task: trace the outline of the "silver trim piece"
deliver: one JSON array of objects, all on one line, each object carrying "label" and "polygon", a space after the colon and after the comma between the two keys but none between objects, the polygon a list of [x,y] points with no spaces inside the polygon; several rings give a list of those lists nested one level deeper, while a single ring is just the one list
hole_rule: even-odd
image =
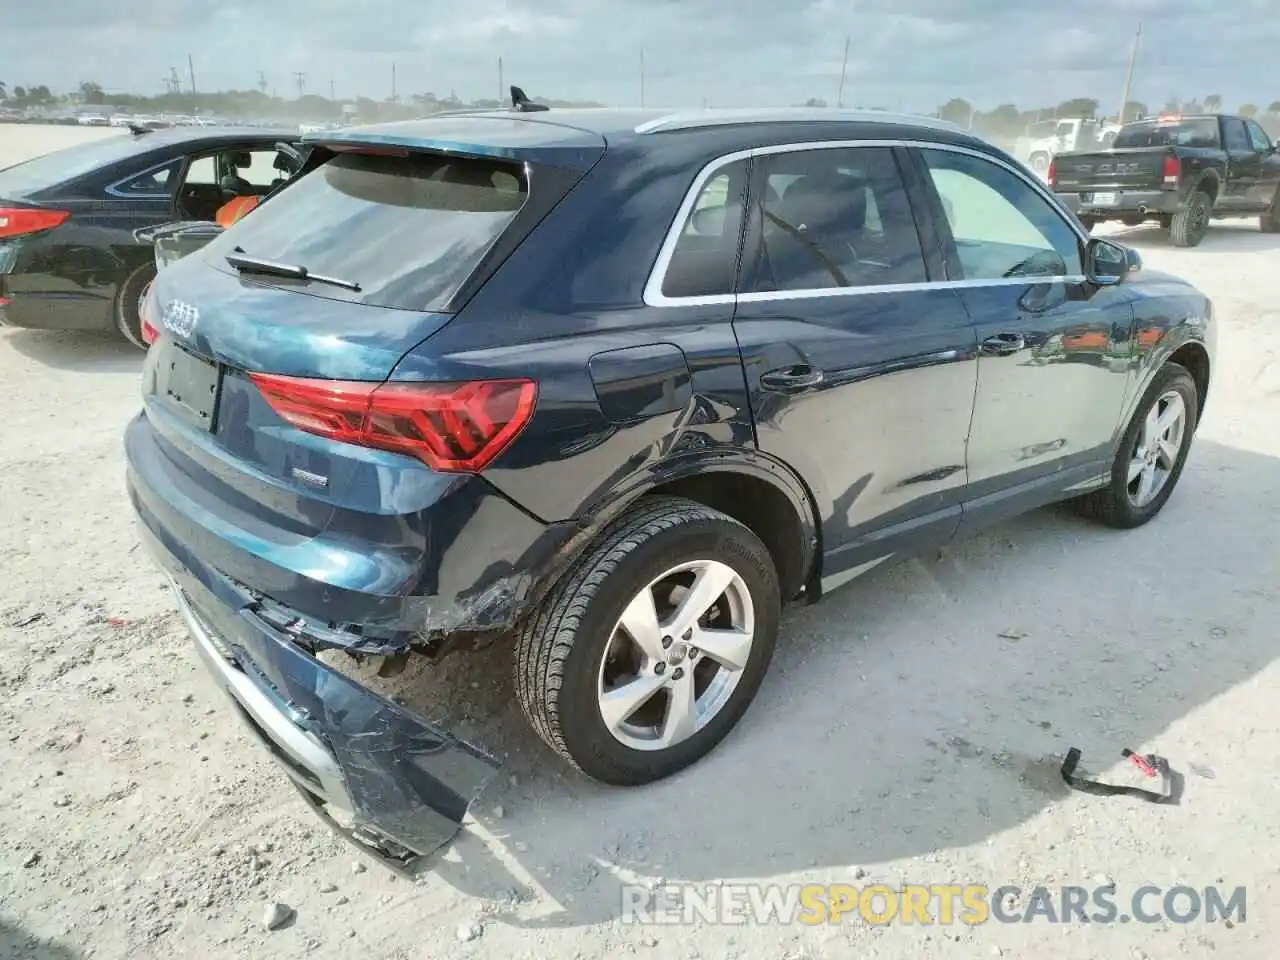
[{"label": "silver trim piece", "polygon": [[348,814],[354,812],[354,806],[346,790],[340,769],[335,758],[317,737],[302,730],[269,699],[238,666],[228,661],[176,581],[168,576],[180,612],[193,639],[201,659],[223,691],[254,720],[258,728],[254,734],[267,734],[277,748],[315,776],[321,787],[301,777],[284,762],[278,765],[309,794],[317,795],[327,803]]},{"label": "silver trim piece", "polygon": [[[859,287],[841,287],[794,291],[774,291],[683,297],[668,297],[662,293],[662,284],[684,226],[705,184],[722,168],[738,161],[767,155],[825,149],[873,147],[947,151],[971,156],[1007,170],[1033,189],[1052,206],[1061,211],[1065,210],[1061,202],[1034,174],[1017,164],[972,148],[929,141],[899,140],[841,140],[837,141],[812,141],[772,145],[735,151],[712,160],[700,171],[682,202],[663,242],[644,289],[643,300],[647,306],[659,307],[716,305],[839,296],[861,296],[885,293],[1051,283],[1079,283],[1087,280],[1083,275],[983,280],[946,280]],[[1084,246],[1090,237],[1068,216],[1063,214],[1062,219]]]},{"label": "silver trim piece", "polygon": [[814,107],[786,108],[720,108],[674,112],[642,123],[634,128],[636,134],[693,129],[714,126],[749,123],[811,122],[875,122],[910,125],[954,132],[965,132],[962,126],[925,115],[880,111],[837,109]]}]

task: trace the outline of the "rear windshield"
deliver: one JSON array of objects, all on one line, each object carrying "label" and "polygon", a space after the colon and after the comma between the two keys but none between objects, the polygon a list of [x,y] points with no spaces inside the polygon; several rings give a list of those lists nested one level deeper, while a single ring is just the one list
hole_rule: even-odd
[{"label": "rear windshield", "polygon": [[[424,311],[443,310],[522,207],[528,193],[521,167],[494,161],[417,153],[407,157],[343,153],[289,186],[207,246],[203,257],[223,269],[230,269],[221,259],[238,248],[246,255],[307,268],[309,272],[359,284],[359,292],[315,281],[304,286],[307,294],[377,306]],[[297,281],[253,274],[253,282],[304,289]]]},{"label": "rear windshield", "polygon": [[103,139],[58,150],[0,170],[0,198],[15,199],[80,177],[93,172],[100,167],[120,161],[139,153],[146,147],[139,144],[139,139],[124,132]]},{"label": "rear windshield", "polygon": [[1144,121],[1125,125],[1118,133],[1114,142],[1114,148],[1132,148],[1166,146],[1180,146],[1213,148],[1219,146],[1218,118],[1199,118],[1173,121]]}]

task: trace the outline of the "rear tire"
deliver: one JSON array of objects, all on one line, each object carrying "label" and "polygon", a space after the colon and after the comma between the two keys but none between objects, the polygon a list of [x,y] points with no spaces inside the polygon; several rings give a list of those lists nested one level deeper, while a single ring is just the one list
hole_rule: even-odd
[{"label": "rear tire", "polygon": [[[578,560],[518,631],[516,654],[516,693],[526,717],[540,737],[567,761],[589,777],[615,785],[640,785],[671,775],[701,758],[729,733],[756,694],[773,654],[781,608],[779,580],[767,549],[748,528],[719,512],[683,498],[657,497],[644,499],[607,527],[597,544]],[[680,716],[694,717],[687,724],[676,722]],[[699,636],[708,646],[698,649]]]},{"label": "rear tire", "polygon": [[1259,226],[1262,233],[1280,233],[1280,190],[1278,190],[1270,208],[1259,216]]},{"label": "rear tire", "polygon": [[1197,190],[1173,216],[1170,222],[1170,239],[1176,247],[1193,247],[1199,244],[1207,231],[1212,208],[1212,204],[1208,194]]},{"label": "rear tire", "polygon": [[141,305],[151,285],[157,275],[157,269],[154,262],[141,267],[128,277],[121,286],[116,298],[115,309],[116,325],[120,332],[130,343],[143,350],[148,349],[148,344],[143,340],[141,330]]},{"label": "rear tire", "polygon": [[[1194,379],[1183,366],[1168,362],[1157,374],[1145,393],[1119,446],[1108,485],[1072,502],[1083,515],[1117,529],[1130,529],[1143,525],[1158,514],[1171,495],[1181,475],[1198,422],[1198,395]],[[1169,430],[1178,424],[1175,417],[1181,404],[1181,422],[1175,439],[1169,436]],[[1163,418],[1169,418],[1170,426],[1162,431],[1156,430]],[[1151,487],[1144,488],[1146,469],[1150,468]]]}]

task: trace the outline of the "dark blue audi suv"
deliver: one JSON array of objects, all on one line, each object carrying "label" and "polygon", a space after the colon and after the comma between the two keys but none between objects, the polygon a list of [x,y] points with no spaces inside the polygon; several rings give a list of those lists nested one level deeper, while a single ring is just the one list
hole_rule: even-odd
[{"label": "dark blue audi suv", "polygon": [[1113,528],[1138,527],[1159,512],[1175,488],[1206,400],[1215,343],[1210,301],[1182,280],[1142,270],[1137,254],[1089,233],[1028,169],[965,131],[923,118],[833,110],[717,111],[532,110],[517,102],[513,109],[319,133],[299,177],[204,248],[161,271],[144,305],[144,408],[127,430],[128,487],[146,541],[169,578],[197,650],[242,717],[319,813],[390,866],[410,865],[450,840],[495,760],[319,659],[328,650],[393,665],[497,641],[511,644],[515,693],[539,737],[586,775],[616,785],[642,785],[687,766],[720,742],[744,713],[767,671],[784,605],[808,601],[878,565],[1051,502],[1069,500]]}]

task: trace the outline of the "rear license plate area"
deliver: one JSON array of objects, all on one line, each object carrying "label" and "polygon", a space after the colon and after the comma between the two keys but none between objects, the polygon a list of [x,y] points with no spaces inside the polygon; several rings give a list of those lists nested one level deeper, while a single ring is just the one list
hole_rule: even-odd
[{"label": "rear license plate area", "polygon": [[1113,206],[1118,202],[1119,194],[1115,192],[1094,192],[1092,193],[1086,193],[1083,198],[1083,202],[1097,206]]},{"label": "rear license plate area", "polygon": [[162,340],[156,347],[163,351],[156,365],[156,393],[164,397],[175,409],[205,430],[213,430],[220,384],[220,371],[216,364],[192,354],[171,341]]}]

